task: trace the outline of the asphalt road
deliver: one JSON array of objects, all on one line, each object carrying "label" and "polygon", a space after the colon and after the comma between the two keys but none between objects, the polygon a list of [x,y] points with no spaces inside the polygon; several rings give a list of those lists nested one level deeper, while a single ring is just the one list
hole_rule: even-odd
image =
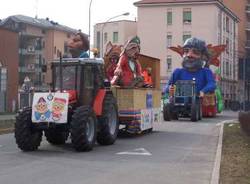
[{"label": "asphalt road", "polygon": [[166,122],[161,122],[155,126],[153,133],[134,137],[121,137],[116,141],[115,145],[107,146],[102,146],[96,145],[93,151],[81,153],[75,152],[71,147],[70,142],[63,146],[52,146],[43,139],[43,141],[38,151],[32,152],[22,152],[17,148],[13,134],[0,135],[0,183],[3,184],[117,184],[115,183],[124,184],[138,183],[147,184],[209,184],[211,178],[217,146],[219,131],[218,123],[226,120],[237,119],[237,114],[232,112],[225,112],[216,118],[209,118],[197,123],[193,123],[186,119],[178,121]]}]

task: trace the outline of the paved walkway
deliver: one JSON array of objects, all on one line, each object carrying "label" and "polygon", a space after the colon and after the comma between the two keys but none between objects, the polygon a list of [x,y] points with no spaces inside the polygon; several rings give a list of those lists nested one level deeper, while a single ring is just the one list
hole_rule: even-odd
[{"label": "paved walkway", "polygon": [[10,120],[15,119],[16,114],[15,116],[15,114],[10,114],[12,115],[0,115],[0,121],[3,120]]}]

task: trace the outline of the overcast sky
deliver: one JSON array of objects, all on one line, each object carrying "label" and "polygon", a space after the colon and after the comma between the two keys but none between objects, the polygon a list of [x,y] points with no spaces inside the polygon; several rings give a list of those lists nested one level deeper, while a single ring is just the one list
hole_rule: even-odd
[{"label": "overcast sky", "polygon": [[[89,30],[89,8],[90,0],[1,0],[0,13],[0,19],[3,19],[9,16],[14,15],[20,14],[28,16],[33,17],[37,14],[39,18],[44,18],[48,17],[52,20],[60,24],[68,26],[76,29],[80,29],[84,32],[88,34]],[[92,0],[91,13],[91,22],[92,26],[97,23],[106,21],[110,18],[124,13],[129,11],[130,15],[121,17],[113,20],[119,20],[123,19],[130,20],[134,20],[137,16],[137,8],[132,4],[140,0]],[[91,35],[93,32],[91,29]]]}]

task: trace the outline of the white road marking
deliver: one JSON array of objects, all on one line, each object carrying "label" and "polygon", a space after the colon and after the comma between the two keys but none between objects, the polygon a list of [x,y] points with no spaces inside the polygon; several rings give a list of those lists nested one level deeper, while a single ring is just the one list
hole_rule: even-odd
[{"label": "white road marking", "polygon": [[151,156],[152,154],[144,148],[138,148],[130,151],[120,152],[116,153],[116,154],[121,155],[138,155],[147,156]]}]

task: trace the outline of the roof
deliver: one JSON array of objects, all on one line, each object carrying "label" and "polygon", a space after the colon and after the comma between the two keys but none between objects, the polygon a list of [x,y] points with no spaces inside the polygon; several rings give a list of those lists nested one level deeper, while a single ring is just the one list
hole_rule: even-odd
[{"label": "roof", "polygon": [[101,24],[114,23],[119,23],[122,22],[120,23],[126,22],[133,23],[137,23],[137,21],[135,20],[115,20],[115,21],[101,22],[94,24],[97,25]]},{"label": "roof", "polygon": [[33,18],[28,16],[20,15],[12,15],[14,16],[10,16],[5,19],[4,19],[0,22],[0,26],[5,24],[8,20],[12,20],[19,23],[24,23],[35,26],[42,28],[48,29],[52,29],[64,31],[69,32],[77,32],[77,30],[71,28],[63,25],[61,25],[56,22],[52,21],[47,18],[45,19],[37,18]]},{"label": "roof", "polygon": [[148,4],[163,3],[184,3],[189,2],[187,3],[194,2],[204,2],[219,1],[217,0],[143,0],[133,3],[136,4]]}]

